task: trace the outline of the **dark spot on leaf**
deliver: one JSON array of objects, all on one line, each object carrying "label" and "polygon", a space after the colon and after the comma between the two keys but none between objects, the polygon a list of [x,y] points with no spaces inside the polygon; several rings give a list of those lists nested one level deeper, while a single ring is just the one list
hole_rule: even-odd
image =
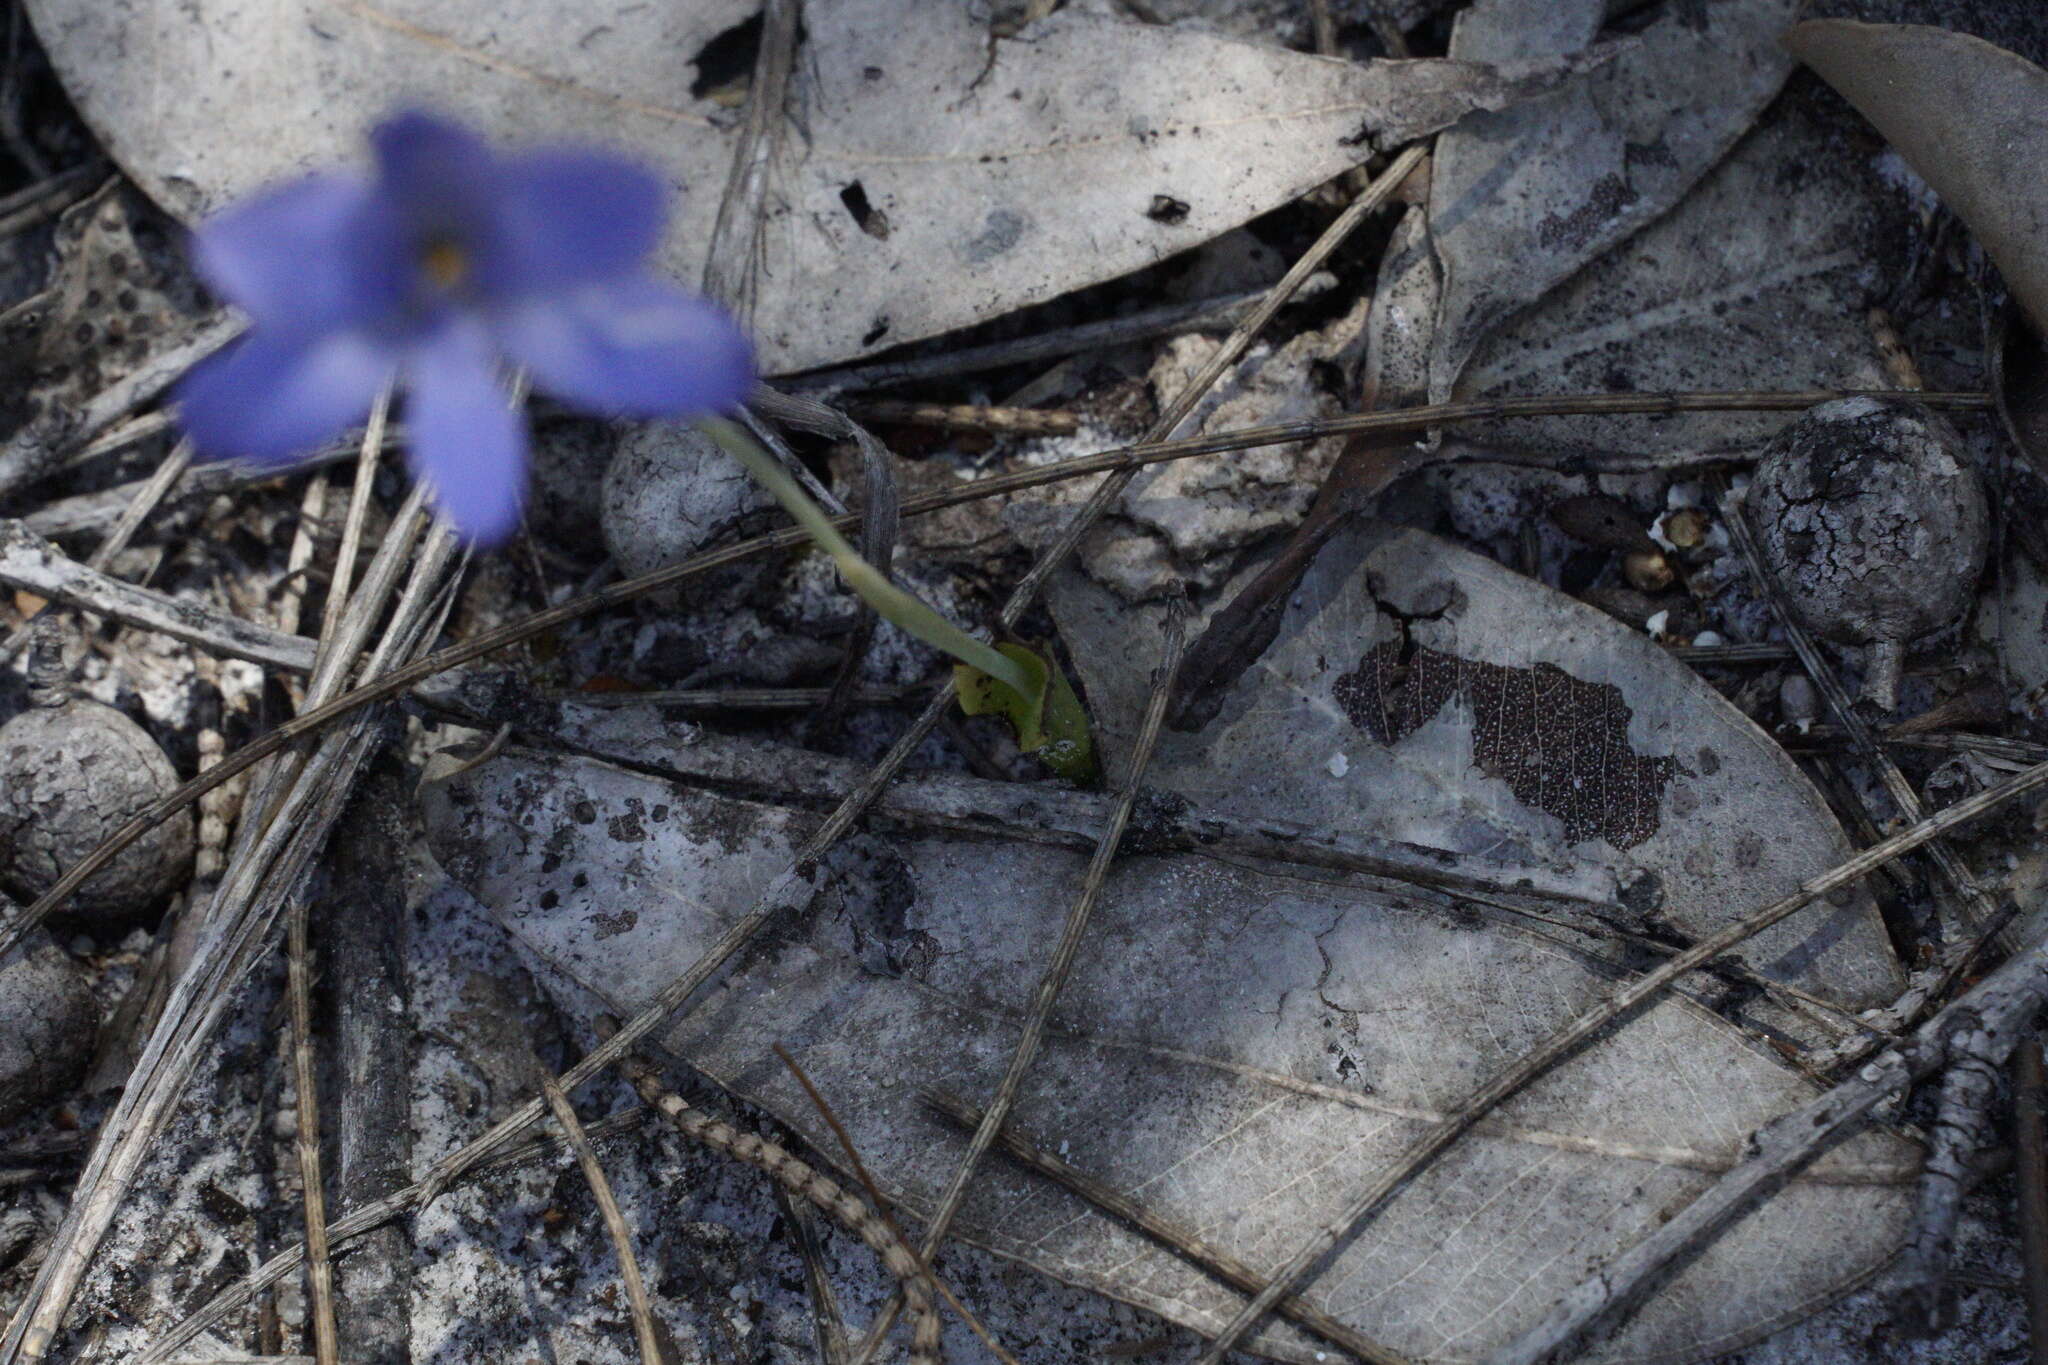
[{"label": "dark spot on leaf", "polygon": [[1582,246],[1596,235],[1600,229],[1638,199],[1636,191],[1621,175],[1609,173],[1594,183],[1586,201],[1567,215],[1549,215],[1537,225],[1538,243],[1546,248]]},{"label": "dark spot on leaf", "polygon": [[552,910],[559,905],[559,896],[557,892],[551,889],[544,892],[539,898],[539,907],[544,910]]},{"label": "dark spot on leaf", "polygon": [[698,73],[689,86],[692,97],[701,100],[718,90],[751,76],[756,64],[762,36],[764,20],[762,11],[711,37],[698,51],[692,61]]},{"label": "dark spot on leaf", "polygon": [[1615,685],[1585,682],[1546,662],[1524,669],[1467,659],[1423,647],[1387,640],[1366,654],[1356,670],[1338,677],[1332,695],[1354,725],[1383,744],[1394,745],[1434,718],[1453,696],[1462,697],[1473,712],[1473,748],[1476,767],[1507,785],[1518,800],[1561,820],[1568,843],[1600,837],[1619,849],[1639,844],[1657,831],[1664,788],[1679,774],[1692,775],[1674,757],[1637,755],[1629,745],[1628,726],[1633,713]]},{"label": "dark spot on leaf", "polygon": [[571,811],[572,818],[579,824],[588,825],[594,823],[596,816],[595,806],[590,801],[578,801],[572,806]]},{"label": "dark spot on leaf", "polygon": [[613,914],[595,913],[590,917],[594,927],[593,938],[599,941],[631,931],[637,923],[637,912],[629,909]]},{"label": "dark spot on leaf", "polygon": [[879,240],[886,240],[890,234],[891,226],[886,214],[872,205],[861,182],[854,181],[842,188],[839,196],[843,204],[863,232]]},{"label": "dark spot on leaf", "polygon": [[867,333],[863,335],[861,343],[863,347],[869,347],[878,343],[887,333],[890,327],[890,320],[885,315],[877,318]]},{"label": "dark spot on leaf", "polygon": [[1190,213],[1190,205],[1185,201],[1163,194],[1155,194],[1146,212],[1146,216],[1154,221],[1170,225],[1178,224],[1184,222]]},{"label": "dark spot on leaf", "polygon": [[1015,247],[1025,234],[1028,224],[1023,216],[1011,210],[999,208],[988,213],[981,231],[966,244],[966,255],[970,264],[980,264]]}]

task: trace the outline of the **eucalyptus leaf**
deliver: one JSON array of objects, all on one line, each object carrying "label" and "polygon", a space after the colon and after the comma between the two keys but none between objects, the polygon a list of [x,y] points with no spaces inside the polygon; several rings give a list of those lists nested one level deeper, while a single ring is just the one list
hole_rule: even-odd
[{"label": "eucalyptus leaf", "polygon": [[[1866,316],[1871,303],[1903,269],[1912,207],[1872,162],[1879,149],[1809,96],[1793,91],[1667,214],[1605,252],[1483,339],[1463,366],[1454,395],[1460,399],[1581,391],[1739,390],[1890,387]],[[1751,455],[1785,423],[1783,416],[1713,413],[1631,417],[1575,416],[1466,425],[1443,436],[1448,450],[1626,469]],[[1381,405],[1420,400],[1429,383],[1416,337],[1434,337],[1438,287],[1434,259],[1413,248],[1389,256],[1379,291],[1390,313],[1374,328],[1366,375]]]},{"label": "eucalyptus leaf", "polygon": [[2048,327],[2048,72],[2018,55],[1970,35],[1931,27],[1820,20],[1800,24],[1787,36],[1787,46],[1866,116],[1975,234],[2037,326]]},{"label": "eucalyptus leaf", "polygon": [[[1429,373],[1430,402],[1448,401],[1473,351],[1507,318],[1544,296],[1576,271],[1672,208],[1749,128],[1792,69],[1778,39],[1799,12],[1798,0],[1708,0],[1664,7],[1615,60],[1502,112],[1476,115],[1437,139],[1428,212],[1430,236],[1444,279]],[[1557,58],[1587,50],[1610,7],[1601,0],[1482,0],[1458,17],[1451,56],[1487,62]]]},{"label": "eucalyptus leaf", "polygon": [[[768,373],[813,367],[965,326],[1144,266],[1240,225],[1384,149],[1545,87],[1571,62],[1490,65],[1438,60],[1347,63],[1157,26],[1061,12],[1002,37],[996,6],[947,0],[815,0],[802,11],[806,40],[793,69],[784,153],[770,168],[758,252],[754,333]],[[216,0],[29,0],[27,10],[69,94],[115,160],[162,206],[189,222],[269,180],[360,155],[361,131],[399,103],[425,101],[510,142],[594,141],[625,146],[662,169],[681,195],[659,264],[691,284],[701,277],[742,114],[722,52],[741,50],[755,0],[649,4],[555,0],[487,7],[464,0],[309,0],[288,6]]]},{"label": "eucalyptus leaf", "polygon": [[[1845,855],[1844,837],[1787,758],[1739,714],[1640,636],[1531,582],[1428,537],[1349,534],[1330,542],[1268,651],[1205,736],[1165,735],[1148,780],[1174,799],[1371,838],[1389,831],[1449,866],[1496,859],[1611,873],[1638,925],[1684,936],[1724,921]],[[1602,997],[1635,966],[1626,953],[1472,898],[1279,862],[1168,851],[1118,861],[1017,1113],[1037,1142],[1257,1269],[1268,1270],[1444,1108]],[[663,1046],[800,1130],[829,1161],[839,1150],[769,1046],[788,1046],[827,1095],[884,1190],[913,1216],[928,1215],[964,1146],[916,1097],[925,1085],[988,1099],[1087,859],[1084,851],[949,829],[917,828],[842,842],[818,903],[756,944],[661,1034]],[[1738,1155],[1745,1133],[1814,1093],[1785,1057],[1738,1026],[1768,1013],[1723,998],[1728,1019],[1683,994],[1666,997],[1527,1089],[1404,1192],[1310,1287],[1310,1301],[1390,1348],[1432,1362],[1472,1360],[1534,1321],[1586,1268],[1629,1244]],[[696,960],[785,866],[818,817],[811,808],[742,800],[592,757],[514,751],[423,790],[434,854],[549,971],[570,1009],[631,1012]],[[1696,1259],[1595,1359],[1670,1362],[1731,1350],[1824,1304],[1888,1259],[1905,1223],[1914,1148],[1875,1132],[1842,1149]],[[1203,1331],[1221,1326],[1236,1295],[1074,1196],[990,1158],[955,1224],[967,1239]],[[1848,898],[1782,925],[1747,956],[1757,971],[1856,1007],[1887,996],[1898,976],[1868,900]],[[1164,610],[1126,607],[1074,572],[1056,584],[1054,606],[1114,752],[1138,713]],[[1326,1359],[1328,1349],[1276,1324],[1256,1337],[1257,1349],[1289,1361]],[[1378,667],[1391,649],[1420,690],[1396,709]]]}]

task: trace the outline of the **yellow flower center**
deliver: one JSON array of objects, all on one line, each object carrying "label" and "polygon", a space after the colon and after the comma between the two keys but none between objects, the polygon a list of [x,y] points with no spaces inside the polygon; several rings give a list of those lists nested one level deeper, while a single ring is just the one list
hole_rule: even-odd
[{"label": "yellow flower center", "polygon": [[428,243],[421,252],[420,263],[423,273],[432,285],[443,291],[454,289],[463,282],[469,271],[470,263],[467,255],[459,245],[446,239],[438,239]]}]

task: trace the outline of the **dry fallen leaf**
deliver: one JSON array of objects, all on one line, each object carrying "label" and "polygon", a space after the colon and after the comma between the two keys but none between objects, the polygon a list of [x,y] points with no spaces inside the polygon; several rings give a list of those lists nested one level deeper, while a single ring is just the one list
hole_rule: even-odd
[{"label": "dry fallen leaf", "polygon": [[2048,71],[2013,53],[1970,35],[1931,27],[1820,20],[1798,24],[1786,38],[1787,47],[1858,108],[1971,229],[2038,326],[2048,327]]},{"label": "dry fallen leaf", "polygon": [[[1460,399],[1563,392],[1889,387],[1865,313],[1904,259],[1910,208],[1901,192],[1886,183],[1855,141],[1808,101],[1789,96],[1667,215],[1610,249],[1482,341],[1463,368],[1454,395]],[[1623,468],[1754,453],[1787,420],[1781,416],[1714,413],[1632,417],[1578,416],[1468,425],[1444,435],[1447,448]],[[1433,278],[1428,252],[1390,254],[1381,289],[1390,315],[1380,319],[1366,369],[1383,405],[1418,400],[1426,381],[1415,336],[1430,334]]]},{"label": "dry fallen leaf", "polygon": [[[1236,815],[1418,842],[1451,867],[1535,866],[1547,880],[1615,889],[1614,913],[1686,935],[1722,922],[1845,855],[1843,836],[1779,749],[1643,638],[1490,563],[1415,534],[1337,538],[1311,573],[1277,643],[1206,736],[1168,736],[1149,780],[1175,798]],[[1018,1114],[1043,1145],[1253,1266],[1267,1270],[1399,1150],[1413,1129],[1607,993],[1632,964],[1620,939],[1603,947],[1474,902],[1283,864],[1252,864],[1185,853],[1127,857],[1114,872]],[[887,1192],[927,1214],[964,1144],[916,1100],[923,1084],[987,1099],[1085,861],[1078,851],[926,831],[843,844],[822,901],[738,958],[714,990],[663,1033],[664,1046],[837,1152],[768,1044],[783,1042],[819,1081]],[[1308,1291],[1315,1304],[1393,1349],[1431,1360],[1471,1360],[1536,1319],[1559,1292],[1700,1188],[1756,1125],[1813,1093],[1780,1056],[1689,996],[1670,997],[1531,1087],[1403,1194]],[[554,975],[572,1008],[633,1011],[695,960],[788,862],[815,814],[720,796],[594,758],[513,753],[425,791],[435,855]],[[1598,1358],[1675,1361],[1731,1349],[1820,1306],[1888,1258],[1904,1221],[1911,1148],[1870,1134],[1745,1222],[1683,1272]],[[955,1225],[966,1238],[1204,1331],[1221,1326],[1237,1297],[1166,1252],[1063,1192],[991,1160]],[[1747,959],[1762,972],[1857,1006],[1888,997],[1898,978],[1869,902],[1857,898],[1759,940]],[[1125,607],[1083,626],[1101,590],[1070,576],[1058,607],[1100,712],[1128,724],[1160,613]],[[1258,1348],[1290,1361],[1319,1358],[1296,1328],[1269,1327]],[[578,747],[618,753],[614,739],[582,729]],[[1390,650],[1411,668],[1405,692],[1391,685]],[[632,763],[659,768],[665,736]],[[1121,621],[1113,648],[1095,633]]]},{"label": "dry fallen leaf", "polygon": [[[1566,65],[1552,60],[1504,68],[1450,61],[1339,62],[1168,28],[1061,12],[1002,38],[955,0],[819,0],[803,10],[808,40],[791,78],[791,134],[769,178],[759,258],[756,336],[769,373],[808,368],[962,327],[1130,271],[1194,246],[1296,196],[1382,149],[1547,86]],[[30,0],[28,10],[70,95],[121,167],[171,212],[189,221],[268,180],[358,153],[361,130],[400,101],[429,100],[508,142],[589,139],[624,145],[664,169],[682,196],[661,257],[668,272],[693,284],[701,276],[740,118],[716,90],[730,76],[712,57],[746,46],[736,35],[756,16],[753,0],[480,7],[450,0],[311,0],[303,5],[249,7],[220,0]],[[1153,215],[1160,195],[1184,209]]]},{"label": "dry fallen leaf", "polygon": [[[1427,221],[1444,282],[1428,376],[1429,402],[1448,401],[1472,353],[1501,323],[1677,203],[1750,127],[1792,68],[1777,40],[1800,8],[1796,0],[1715,0],[1711,3],[1666,7],[1608,64],[1565,81],[1558,89],[1498,113],[1476,115],[1437,139]],[[1461,14],[1450,49],[1453,57],[1492,62],[1564,57],[1587,50],[1610,8],[1599,0],[1489,0]]]}]

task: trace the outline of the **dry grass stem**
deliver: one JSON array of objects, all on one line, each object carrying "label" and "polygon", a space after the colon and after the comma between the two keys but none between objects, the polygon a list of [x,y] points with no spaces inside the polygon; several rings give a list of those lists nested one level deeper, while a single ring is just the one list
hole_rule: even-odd
[{"label": "dry grass stem", "polygon": [[339,1352],[320,1149],[320,1114],[314,1056],[308,938],[308,903],[305,894],[293,896],[287,913],[287,966],[297,1118],[296,1146],[302,1186],[303,1216],[308,1251],[306,1264],[316,1365],[338,1365]]},{"label": "dry grass stem", "polygon": [[619,1263],[642,1365],[662,1365],[662,1354],[656,1333],[653,1314],[628,1227],[596,1153],[560,1084],[550,1075],[542,1074],[539,1079],[543,1095],[570,1148],[575,1154],[602,1217]]},{"label": "dry grass stem", "polygon": [[[1205,454],[1313,439],[1326,434],[1361,431],[1419,431],[1460,422],[1575,413],[1635,414],[1686,411],[1797,411],[1861,391],[1792,391],[1676,394],[1572,395],[1440,405],[1307,423],[1294,423],[1176,441],[1144,443],[904,501],[904,514],[916,515],[1027,488]],[[123,826],[71,870],[32,908],[24,923],[34,924],[141,834],[217,785],[230,780],[268,756],[354,710],[397,696],[417,683],[573,621],[759,555],[807,544],[803,530],[789,528],[694,557],[635,579],[620,582],[476,636],[312,709],[244,746],[215,769],[190,781]],[[1936,406],[1981,408],[1990,401],[1983,393],[1916,394],[1916,401]],[[27,930],[18,925],[0,932],[0,959],[11,953]],[[841,528],[854,526],[854,517],[834,519]]]},{"label": "dry grass stem", "polygon": [[[188,441],[176,443],[155,471],[136,488],[113,526],[86,562],[86,568],[105,574],[114,557],[125,548],[135,531],[164,498],[190,465],[193,452]],[[33,624],[50,608],[46,606],[15,630],[0,647],[0,664],[4,664],[14,656],[30,636]]]},{"label": "dry grass stem", "polygon": [[2048,937],[2036,940],[1903,1042],[1862,1067],[1851,1078],[1757,1130],[1746,1144],[1752,1155],[1632,1247],[1600,1267],[1564,1297],[1540,1323],[1489,1357],[1485,1365],[1535,1365],[1569,1358],[1576,1346],[1605,1324],[1621,1320],[1662,1278],[1667,1268],[1699,1250],[1825,1150],[1862,1127],[1878,1104],[1946,1063],[1952,1037],[1981,1034],[1976,1047],[1985,1056],[2004,1057],[2048,997]]},{"label": "dry grass stem", "polygon": [[[1724,519],[1731,537],[1771,605],[1801,663],[1860,757],[1878,776],[1902,816],[1910,822],[1924,818],[1926,810],[1911,782],[1869,729],[1815,641],[1792,610],[1785,589],[1760,554],[1747,510],[1740,499],[1724,500]],[[1962,860],[1944,841],[1933,841],[1925,851],[1964,906],[1964,920],[1979,930],[1993,919],[1998,909]],[[2010,950],[2018,945],[2008,937],[2005,946]]]},{"label": "dry grass stem", "polygon": [[[907,1246],[909,1239],[896,1219],[890,1202],[884,1195],[868,1170],[850,1136],[809,1076],[785,1048],[778,1044],[772,1050],[792,1074],[838,1142],[849,1165],[865,1190],[873,1206],[886,1223],[897,1240]],[[924,1265],[924,1277],[928,1288],[943,1297],[1004,1365],[1017,1365],[1015,1359],[993,1336],[980,1321],[933,1272],[928,1261]]]},{"label": "dry grass stem", "polygon": [[726,1122],[698,1113],[664,1086],[653,1068],[628,1053],[619,1059],[618,1067],[649,1105],[660,1110],[685,1137],[761,1170],[793,1197],[809,1202],[874,1251],[897,1281],[912,1321],[912,1360],[918,1365],[941,1365],[939,1325],[926,1284],[926,1271],[910,1247],[878,1211],[778,1144],[739,1130]]},{"label": "dry grass stem", "polygon": [[[282,1251],[250,1272],[248,1276],[220,1291],[215,1297],[142,1352],[134,1365],[167,1365],[173,1355],[261,1293],[297,1270],[303,1263],[305,1251],[303,1244]],[[423,1202],[430,1189],[424,1180],[368,1202],[328,1226],[330,1244],[335,1247],[399,1217]],[[466,1174],[474,1179],[550,1157],[566,1149],[566,1140],[550,1133],[515,1144],[472,1167]],[[629,1130],[644,1120],[647,1110],[639,1109],[586,1124],[586,1134],[594,1143]]]}]

